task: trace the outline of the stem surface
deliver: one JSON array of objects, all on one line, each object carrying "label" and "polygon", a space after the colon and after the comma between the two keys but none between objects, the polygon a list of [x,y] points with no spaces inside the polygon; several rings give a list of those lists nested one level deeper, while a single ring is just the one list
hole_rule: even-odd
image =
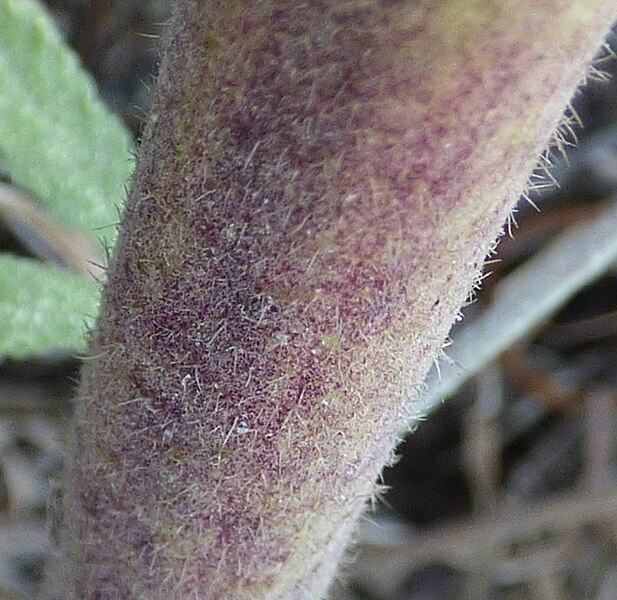
[{"label": "stem surface", "polygon": [[178,0],[152,109],[105,290],[103,306],[81,383],[66,497],[66,568],[74,587],[62,597],[118,599],[307,600],[324,596],[381,468],[391,457],[401,427],[418,409],[414,399],[505,220],[562,117],[562,113],[617,14],[617,2],[604,0],[413,0],[233,0]]}]

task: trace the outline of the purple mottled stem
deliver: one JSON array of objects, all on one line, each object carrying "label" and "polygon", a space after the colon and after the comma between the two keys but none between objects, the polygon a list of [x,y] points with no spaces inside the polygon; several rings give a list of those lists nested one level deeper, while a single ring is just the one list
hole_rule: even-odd
[{"label": "purple mottled stem", "polygon": [[617,14],[615,0],[225,0],[178,0],[151,114],[104,295],[104,302],[81,384],[67,490],[66,569],[77,599],[307,600],[324,596],[357,520],[408,416],[421,412],[414,395],[477,277],[483,262],[538,158],[559,124],[565,107]]}]

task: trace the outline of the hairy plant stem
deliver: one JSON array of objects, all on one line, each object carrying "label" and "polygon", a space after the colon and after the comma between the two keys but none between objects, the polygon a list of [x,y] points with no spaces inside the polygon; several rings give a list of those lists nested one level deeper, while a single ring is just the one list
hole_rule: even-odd
[{"label": "hairy plant stem", "polygon": [[63,597],[238,600],[319,599],[325,594],[383,464],[389,460],[403,424],[419,409],[413,399],[503,224],[617,12],[617,2],[604,0],[382,0],[252,1],[178,0],[161,68],[155,102],[142,144],[98,323],[80,386],[66,495],[65,565],[72,588]]}]

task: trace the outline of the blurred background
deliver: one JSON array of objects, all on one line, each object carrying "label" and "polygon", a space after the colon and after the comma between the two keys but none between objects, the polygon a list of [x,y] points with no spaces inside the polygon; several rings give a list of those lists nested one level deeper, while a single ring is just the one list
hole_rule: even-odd
[{"label": "blurred background", "polygon": [[[609,268],[593,266],[610,254],[612,230],[597,233],[617,199],[617,81],[598,73],[572,103],[585,127],[577,129],[578,145],[569,148],[566,160],[556,152],[552,173],[558,184],[529,192],[534,205],[523,199],[507,234],[487,266],[483,287],[452,332],[452,353],[446,348],[441,385],[435,376],[427,388],[425,406],[431,413],[400,446],[398,463],[384,472],[382,484],[388,489],[362,523],[346,575],[332,590],[332,600],[569,599],[617,600],[617,486],[615,477],[617,374],[617,262]],[[45,520],[50,481],[62,467],[64,442],[79,365],[71,356],[53,353],[34,361],[0,363],[0,600],[34,598],[48,548]],[[157,62],[156,40],[168,15],[170,3],[157,0],[45,0],[65,36],[99,84],[102,95],[138,138],[149,103],[151,85]],[[568,273],[580,268],[584,275],[547,309],[537,314],[533,311],[564,276],[556,274],[555,243],[562,243]],[[0,221],[0,249],[28,255],[20,238]],[[617,70],[617,59],[605,59],[597,66],[608,73]],[[531,307],[523,306],[508,291],[514,289],[531,299]],[[437,388],[451,380],[448,400],[441,402]],[[515,315],[522,325],[515,337],[508,332]]]}]

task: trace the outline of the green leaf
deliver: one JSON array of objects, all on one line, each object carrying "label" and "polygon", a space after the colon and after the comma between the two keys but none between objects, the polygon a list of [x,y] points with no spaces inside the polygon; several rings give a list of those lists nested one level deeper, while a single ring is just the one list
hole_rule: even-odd
[{"label": "green leaf", "polygon": [[51,349],[83,350],[86,344],[85,332],[92,327],[98,308],[100,294],[99,285],[95,282],[67,271],[32,259],[0,254],[0,356],[20,359],[40,354]]},{"label": "green leaf", "polygon": [[125,196],[125,188],[133,168],[130,136],[119,120],[108,111],[99,98],[92,78],[83,71],[75,54],[65,45],[44,8],[36,0],[0,0],[0,159],[15,183],[33,192],[49,215],[65,226],[100,238],[107,247],[111,247],[115,239],[118,210]]}]

